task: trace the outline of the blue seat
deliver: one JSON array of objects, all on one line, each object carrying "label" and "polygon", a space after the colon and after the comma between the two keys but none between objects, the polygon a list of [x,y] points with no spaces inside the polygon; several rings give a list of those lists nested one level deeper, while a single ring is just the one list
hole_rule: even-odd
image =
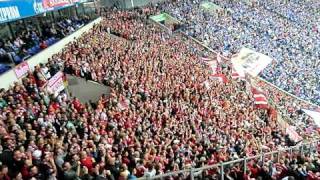
[{"label": "blue seat", "polygon": [[29,55],[33,55],[32,47],[31,49],[30,47],[27,51]]},{"label": "blue seat", "polygon": [[58,42],[60,39],[58,38],[54,38],[54,43]]},{"label": "blue seat", "polygon": [[53,45],[55,42],[57,42],[55,38],[53,36],[51,39]]},{"label": "blue seat", "polygon": [[50,42],[49,38],[48,40],[45,40],[45,42],[49,47],[51,45]]},{"label": "blue seat", "polygon": [[14,63],[17,64],[21,63],[23,61],[21,57],[17,55],[15,56],[14,57]]},{"label": "blue seat", "polygon": [[37,45],[34,47],[36,52],[37,53],[41,51],[41,49],[39,45]]},{"label": "blue seat", "polygon": [[32,46],[32,50],[35,54],[38,53],[37,48],[35,45],[33,48]]},{"label": "blue seat", "polygon": [[53,44],[53,41],[50,39],[47,40],[47,45],[50,46]]},{"label": "blue seat", "polygon": [[1,74],[9,70],[10,69],[12,68],[8,65],[2,64],[0,64],[0,74]]},{"label": "blue seat", "polygon": [[55,43],[59,41],[59,39],[55,37],[52,37],[53,44],[54,43]]}]

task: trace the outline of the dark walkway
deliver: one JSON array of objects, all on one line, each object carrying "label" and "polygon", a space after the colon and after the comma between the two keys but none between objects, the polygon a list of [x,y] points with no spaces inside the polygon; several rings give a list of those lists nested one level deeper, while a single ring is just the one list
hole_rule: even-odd
[{"label": "dark walkway", "polygon": [[106,86],[102,85],[92,81],[87,81],[84,79],[69,75],[67,75],[68,83],[68,91],[74,96],[78,98],[82,103],[87,102],[90,100],[94,101],[93,102],[97,101],[102,94],[109,94],[110,88]]}]

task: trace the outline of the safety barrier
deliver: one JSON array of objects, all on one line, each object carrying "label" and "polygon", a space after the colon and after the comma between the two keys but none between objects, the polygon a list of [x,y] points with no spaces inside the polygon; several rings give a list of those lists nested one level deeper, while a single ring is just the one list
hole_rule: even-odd
[{"label": "safety barrier", "polygon": [[188,179],[193,180],[198,179],[202,179],[202,176],[205,171],[213,171],[213,169],[220,180],[224,180],[225,170],[230,167],[232,167],[237,164],[242,167],[243,172],[247,172],[247,165],[249,161],[259,162],[263,164],[266,163],[266,160],[275,163],[279,162],[282,157],[292,158],[296,155],[310,155],[314,151],[318,150],[320,144],[320,140],[310,142],[301,144],[287,148],[281,149],[274,151],[260,154],[255,156],[247,157],[242,158],[227,162],[224,162],[217,164],[205,166],[198,168],[188,168],[181,170],[158,175],[151,177],[142,177],[138,180],[163,180],[172,177],[182,176],[182,179]]}]

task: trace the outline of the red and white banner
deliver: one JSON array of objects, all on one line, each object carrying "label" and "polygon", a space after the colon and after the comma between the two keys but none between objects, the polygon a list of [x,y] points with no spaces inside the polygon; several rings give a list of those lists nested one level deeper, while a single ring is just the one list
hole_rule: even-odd
[{"label": "red and white banner", "polygon": [[52,9],[52,8],[64,6],[69,5],[71,4],[69,0],[42,0],[42,4],[44,9]]},{"label": "red and white banner", "polygon": [[203,57],[202,56],[201,61],[209,66],[211,71],[212,71],[213,76],[214,75],[220,72],[220,68],[221,69],[219,65],[219,61],[218,60],[214,60],[210,58],[207,57]]},{"label": "red and white banner", "polygon": [[58,95],[60,91],[64,90],[65,87],[64,82],[64,76],[62,72],[60,71],[54,75],[48,82],[46,88],[47,86],[47,91],[48,91],[56,96]]},{"label": "red and white banner", "polygon": [[201,61],[203,62],[207,62],[214,61],[214,60],[208,57],[201,57]]},{"label": "red and white banner", "polygon": [[225,83],[229,82],[228,81],[227,77],[223,74],[219,73],[218,74],[214,74],[210,76],[210,79],[219,81]]},{"label": "red and white banner", "polygon": [[235,70],[235,68],[232,68],[232,76],[231,74],[233,80],[234,79],[239,79],[237,78],[244,79],[245,78],[245,74],[244,73],[240,73]]},{"label": "red and white banner", "polygon": [[23,62],[16,66],[14,70],[17,77],[19,79],[27,74],[30,70],[29,66],[27,62],[28,61],[23,61]]},{"label": "red and white banner", "polygon": [[294,141],[294,142],[298,142],[302,140],[303,138],[297,133],[295,129],[297,129],[293,126],[290,126],[286,128],[286,134],[288,134],[290,139]]},{"label": "red and white banner", "polygon": [[268,102],[266,97],[262,90],[257,89],[259,88],[252,87],[251,90],[253,94],[254,100],[255,105],[259,108],[268,108]]}]

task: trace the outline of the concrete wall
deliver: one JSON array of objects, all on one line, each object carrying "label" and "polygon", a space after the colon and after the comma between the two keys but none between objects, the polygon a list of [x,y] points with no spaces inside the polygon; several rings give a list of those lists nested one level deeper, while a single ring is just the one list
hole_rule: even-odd
[{"label": "concrete wall", "polygon": [[[80,37],[83,33],[87,32],[96,24],[100,23],[102,19],[101,16],[90,23],[85,26],[84,26],[72,34],[62,39],[58,42],[56,43],[27,60],[27,62],[32,71],[35,68],[33,67],[37,65],[40,63],[46,63],[50,57],[59,52],[69,43]],[[16,75],[14,69],[11,70],[5,73],[0,76],[0,88],[4,88],[6,89],[15,82],[21,80],[16,77]]]}]

